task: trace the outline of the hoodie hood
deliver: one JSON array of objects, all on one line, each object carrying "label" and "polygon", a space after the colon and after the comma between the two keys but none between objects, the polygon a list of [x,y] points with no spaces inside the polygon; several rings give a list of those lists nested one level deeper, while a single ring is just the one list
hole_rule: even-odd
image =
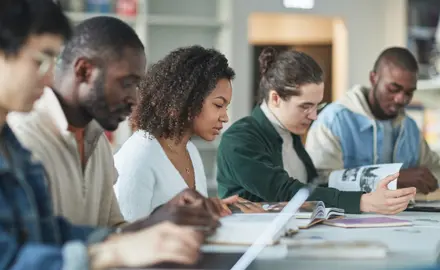
[{"label": "hoodie hood", "polygon": [[[370,90],[369,88],[359,85],[355,85],[337,102],[339,103],[351,111],[355,113],[363,115],[367,117],[372,120],[375,120],[375,118],[371,111],[371,110],[368,104],[367,97],[368,93]],[[399,123],[406,117],[403,110],[393,121],[393,123]]]}]

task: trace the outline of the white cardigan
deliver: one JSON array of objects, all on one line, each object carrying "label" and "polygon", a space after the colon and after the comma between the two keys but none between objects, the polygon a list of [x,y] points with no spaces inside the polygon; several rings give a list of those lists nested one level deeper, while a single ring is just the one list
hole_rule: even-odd
[{"label": "white cardigan", "polygon": [[[143,131],[137,131],[126,141],[118,152],[114,155],[115,166],[118,172],[119,176],[114,188],[122,214],[127,221],[133,221],[148,215],[158,206],[165,203],[171,199],[182,190],[188,187],[184,180],[166,155],[160,144],[156,139],[148,137],[148,134]],[[194,167],[196,188],[202,195],[207,196],[207,183],[203,165],[199,152],[193,143],[190,140],[187,145],[187,149],[189,153]]]}]

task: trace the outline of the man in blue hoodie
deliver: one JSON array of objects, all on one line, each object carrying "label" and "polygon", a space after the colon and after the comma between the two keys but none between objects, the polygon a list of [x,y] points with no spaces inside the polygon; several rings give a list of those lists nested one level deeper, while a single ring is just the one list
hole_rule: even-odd
[{"label": "man in blue hoodie", "polygon": [[440,160],[438,155],[430,149],[413,119],[406,115],[404,109],[411,101],[417,87],[418,65],[416,59],[406,48],[392,47],[384,50],[379,56],[370,75],[370,87],[355,86],[339,100],[329,105],[318,115],[318,119],[313,124],[307,136],[306,148],[320,174],[325,177],[333,170],[352,168],[366,165],[392,163],[403,163],[398,180],[398,187],[416,187],[419,192],[426,194],[437,189],[440,176]]}]

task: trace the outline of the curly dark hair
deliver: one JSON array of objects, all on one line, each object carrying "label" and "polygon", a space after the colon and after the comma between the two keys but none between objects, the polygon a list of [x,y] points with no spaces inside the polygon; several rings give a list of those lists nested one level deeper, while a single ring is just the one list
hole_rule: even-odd
[{"label": "curly dark hair", "polygon": [[146,76],[142,81],[139,87],[139,102],[133,112],[131,119],[133,127],[138,130],[142,130],[157,138],[161,137],[181,140],[184,133],[191,129],[194,118],[201,112],[205,98],[212,92],[219,80],[224,79],[232,80],[235,76],[233,69],[229,66],[228,61],[225,56],[216,50],[212,49],[207,49],[196,45],[194,46],[178,48],[170,53],[150,68]]}]

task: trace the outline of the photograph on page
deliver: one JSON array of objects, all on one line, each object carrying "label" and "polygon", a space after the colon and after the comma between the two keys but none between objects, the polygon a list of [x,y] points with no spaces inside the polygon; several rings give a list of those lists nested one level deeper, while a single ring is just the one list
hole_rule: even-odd
[{"label": "photograph on page", "polygon": [[[369,193],[375,190],[379,182],[386,177],[393,174],[399,172],[402,165],[402,163],[392,163],[388,164],[378,164],[342,170],[334,171],[330,174],[329,179],[329,187],[335,188],[342,191],[361,191]],[[388,188],[392,190],[397,190],[397,179],[388,184]]]}]

